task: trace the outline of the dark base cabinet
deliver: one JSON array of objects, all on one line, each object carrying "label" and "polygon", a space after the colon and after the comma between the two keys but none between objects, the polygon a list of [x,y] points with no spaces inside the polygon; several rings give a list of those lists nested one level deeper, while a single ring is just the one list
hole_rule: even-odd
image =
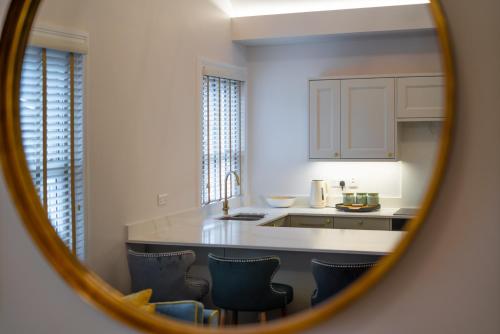
[{"label": "dark base cabinet", "polygon": [[[279,227],[315,228],[332,229],[347,229],[370,230],[382,230],[386,231],[395,230],[390,218],[371,218],[349,217],[317,216],[295,215],[290,215],[265,224],[262,226]],[[401,219],[392,219],[392,222],[403,220]],[[400,231],[401,223],[398,222],[397,225]]]},{"label": "dark base cabinet", "polygon": [[323,216],[308,216],[290,215],[290,227],[316,228],[330,228],[330,229],[334,227],[334,221],[333,217]]},{"label": "dark base cabinet", "polygon": [[409,220],[410,219],[406,219],[398,218],[396,219],[392,219],[392,230],[395,231],[403,231],[407,229],[405,227]]},{"label": "dark base cabinet", "polygon": [[349,229],[372,230],[380,230],[391,231],[391,219],[385,218],[354,218],[334,217],[334,226],[332,226],[336,229]]}]

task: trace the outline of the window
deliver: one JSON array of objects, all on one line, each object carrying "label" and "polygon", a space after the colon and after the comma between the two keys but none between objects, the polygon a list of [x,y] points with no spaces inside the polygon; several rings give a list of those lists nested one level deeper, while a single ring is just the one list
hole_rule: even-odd
[{"label": "window", "polygon": [[22,70],[20,94],[20,115],[22,139],[26,157],[33,181],[53,227],[66,245],[81,259],[84,254],[84,177],[83,132],[83,55],[36,47],[27,47]]},{"label": "window", "polygon": [[[224,180],[227,173],[234,170],[241,178],[242,154],[242,91],[243,81],[208,75],[203,75],[202,112],[202,150],[201,201],[202,205],[208,204],[223,199],[224,195]],[[228,197],[240,196],[240,187],[234,182],[234,178],[231,178],[228,185]]]}]

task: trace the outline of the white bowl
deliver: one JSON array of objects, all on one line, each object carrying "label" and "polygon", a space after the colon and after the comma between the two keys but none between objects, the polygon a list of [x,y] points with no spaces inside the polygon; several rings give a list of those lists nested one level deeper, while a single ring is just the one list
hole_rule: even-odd
[{"label": "white bowl", "polygon": [[289,207],[293,205],[296,199],[296,197],[288,196],[270,196],[265,198],[265,199],[269,206],[277,208],[285,208]]}]

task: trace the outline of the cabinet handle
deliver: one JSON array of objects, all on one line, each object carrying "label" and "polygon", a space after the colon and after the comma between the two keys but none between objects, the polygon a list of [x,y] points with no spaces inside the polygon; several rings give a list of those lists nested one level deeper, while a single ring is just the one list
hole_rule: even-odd
[{"label": "cabinet handle", "polygon": [[336,151],[334,154],[334,157],[338,157],[339,155],[338,151],[337,153]]}]

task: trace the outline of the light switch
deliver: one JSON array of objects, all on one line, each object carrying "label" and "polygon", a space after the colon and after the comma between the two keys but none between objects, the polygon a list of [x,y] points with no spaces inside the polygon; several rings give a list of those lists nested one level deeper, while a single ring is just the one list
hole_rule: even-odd
[{"label": "light switch", "polygon": [[159,208],[160,207],[166,206],[167,202],[167,200],[168,194],[164,193],[165,194],[158,194],[157,198],[157,202]]}]

